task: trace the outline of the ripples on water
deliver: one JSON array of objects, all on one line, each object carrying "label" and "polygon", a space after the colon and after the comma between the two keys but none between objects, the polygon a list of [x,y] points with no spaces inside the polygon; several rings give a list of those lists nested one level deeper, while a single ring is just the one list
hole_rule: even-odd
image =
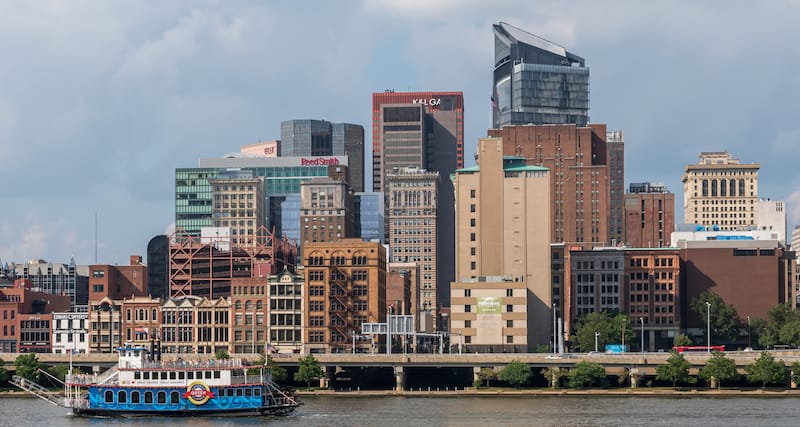
[{"label": "ripples on water", "polygon": [[516,397],[405,398],[401,397],[375,397],[353,398],[303,397],[304,404],[293,415],[285,417],[215,417],[193,418],[187,423],[185,418],[152,417],[129,419],[114,418],[108,419],[75,417],[67,415],[67,410],[37,399],[17,398],[0,398],[0,426],[91,427],[158,426],[184,422],[194,427],[214,427],[266,425],[271,426],[510,426],[666,426],[685,425],[708,426],[794,426],[800,424],[800,402],[795,398],[716,398],[694,397],[690,398],[634,397],[555,397],[526,396]]}]

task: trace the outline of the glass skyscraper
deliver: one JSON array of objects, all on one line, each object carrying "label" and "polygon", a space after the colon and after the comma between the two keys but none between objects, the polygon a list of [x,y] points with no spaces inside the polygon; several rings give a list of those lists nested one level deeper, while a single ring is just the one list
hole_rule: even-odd
[{"label": "glass skyscraper", "polygon": [[364,131],[363,126],[349,123],[332,123],[327,121],[306,119],[302,120],[290,120],[281,122],[280,157],[325,156],[347,156],[349,168],[349,183],[354,192],[364,191]]},{"label": "glass skyscraper", "polygon": [[495,58],[492,99],[493,119],[493,127],[498,128],[507,125],[538,124],[575,124],[582,127],[589,123],[589,69],[585,67],[584,59],[567,51],[562,47],[511,25],[502,22],[493,26],[495,38]]}]

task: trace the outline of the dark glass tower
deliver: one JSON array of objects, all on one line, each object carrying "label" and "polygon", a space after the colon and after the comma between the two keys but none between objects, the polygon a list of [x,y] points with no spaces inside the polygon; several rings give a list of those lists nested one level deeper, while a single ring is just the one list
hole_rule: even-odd
[{"label": "dark glass tower", "polygon": [[581,127],[586,126],[589,121],[589,69],[585,67],[584,59],[567,51],[562,47],[506,23],[502,22],[493,26],[495,38],[495,58],[492,101],[493,113],[493,127],[498,128],[505,125],[540,124],[575,124]]}]

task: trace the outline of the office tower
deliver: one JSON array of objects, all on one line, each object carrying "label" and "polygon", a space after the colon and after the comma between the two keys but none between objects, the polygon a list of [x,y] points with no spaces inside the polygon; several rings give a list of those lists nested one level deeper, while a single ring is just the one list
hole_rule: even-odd
[{"label": "office tower", "polygon": [[252,171],[224,171],[219,174],[217,178],[209,179],[214,203],[212,209],[212,226],[229,228],[232,236],[231,243],[244,245],[255,244],[252,240],[256,230],[265,225],[265,210],[264,177],[255,177]]},{"label": "office tower", "polygon": [[167,235],[159,235],[152,238],[148,243],[146,263],[147,267],[147,294],[165,300],[169,295],[169,241]]},{"label": "office tower", "polygon": [[493,127],[498,128],[508,125],[537,124],[575,124],[582,127],[589,123],[589,70],[585,65],[584,59],[567,51],[565,48],[506,23],[494,24],[495,48],[494,70],[492,94]]},{"label": "office tower", "polygon": [[414,262],[419,264],[421,288],[420,310],[433,312],[435,318],[440,304],[437,298],[437,272],[442,261],[438,256],[438,238],[437,215],[439,203],[439,173],[415,167],[407,167],[393,170],[386,175],[386,199],[389,230],[389,242],[391,249],[390,262]]},{"label": "office tower", "polygon": [[624,156],[624,135],[623,131],[609,131],[606,140],[608,153],[607,157],[609,188],[609,225],[608,223],[609,236],[608,240],[612,245],[616,243],[625,241],[625,224],[624,199],[625,195]]},{"label": "office tower", "polygon": [[[360,239],[343,239],[335,242],[310,242],[305,246],[302,257],[305,274],[305,288],[307,292],[305,300],[305,324],[304,341],[306,353],[352,352],[353,334],[358,334],[364,323],[386,322],[386,255],[384,246],[377,242],[365,242]],[[368,352],[372,344],[368,342],[359,341],[354,344],[357,352]]]},{"label": "office tower", "polygon": [[584,243],[601,245],[610,243],[608,230],[610,190],[606,140],[606,126],[602,124],[590,124],[587,128],[574,125],[541,125],[509,126],[489,130],[489,136],[502,138],[504,155],[522,157],[528,165],[542,166],[550,170],[550,215],[552,219],[551,242]]},{"label": "office tower", "polygon": [[436,287],[438,294],[437,299],[442,302],[449,301],[449,284],[455,279],[454,262],[454,206],[452,182],[448,179],[457,169],[464,167],[464,113],[462,92],[386,92],[373,94],[372,122],[373,128],[373,191],[386,191],[386,176],[396,168],[415,167],[440,174],[437,211],[438,243],[437,254],[440,261],[437,267]]},{"label": "office tower", "polygon": [[551,312],[550,249],[550,209],[542,208],[550,199],[550,174],[546,168],[526,165],[524,158],[503,156],[503,141],[498,138],[480,139],[478,146],[478,166],[457,170],[454,177],[456,200],[456,231],[458,246],[456,252],[456,280],[452,284],[450,311],[451,321],[451,334],[462,333],[464,344],[483,349],[475,351],[530,351],[540,344],[547,343],[552,335]]},{"label": "office tower", "polygon": [[354,196],[347,183],[329,178],[313,178],[301,184],[301,208],[300,212],[301,240],[303,247],[309,243],[320,242],[332,242],[346,238],[355,237],[355,221]]},{"label": "office tower", "polygon": [[[768,198],[763,198],[758,200],[757,205],[757,225],[759,230],[766,231],[770,231],[775,234],[769,238],[779,241],[782,245],[786,246],[787,226],[787,220],[784,202],[779,200],[772,200]],[[796,250],[796,248],[791,249]]]},{"label": "office tower", "polygon": [[360,125],[345,123],[333,123],[322,120],[289,120],[281,122],[280,157],[342,156],[347,156],[350,167],[350,177],[349,182],[354,191],[360,192],[365,191],[364,176],[364,129]]},{"label": "office tower", "polygon": [[355,194],[356,211],[357,215],[356,222],[356,229],[360,237],[366,241],[377,241],[385,244],[385,237],[386,223],[384,193],[380,192],[360,192]]},{"label": "office tower", "polygon": [[682,180],[684,187],[684,222],[724,230],[742,230],[757,225],[758,175],[760,164],[743,164],[726,152],[701,152],[699,158],[699,163],[687,165]]},{"label": "office tower", "polygon": [[674,230],[674,194],[668,191],[663,184],[647,182],[643,183],[630,183],[629,191],[625,196],[625,245],[629,247],[642,248],[649,248],[670,246],[671,234]]}]

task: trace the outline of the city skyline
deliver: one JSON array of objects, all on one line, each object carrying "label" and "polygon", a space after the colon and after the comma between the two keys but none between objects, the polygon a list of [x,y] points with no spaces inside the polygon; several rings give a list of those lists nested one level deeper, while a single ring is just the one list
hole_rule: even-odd
[{"label": "city skyline", "polygon": [[[791,20],[800,12],[800,3],[737,4],[723,8],[712,2],[677,2],[662,5],[582,2],[565,7],[562,3],[472,2],[370,1],[342,4],[265,4],[244,1],[219,3],[7,3],[0,19],[0,49],[10,59],[0,66],[0,158],[5,160],[0,172],[7,202],[0,219],[0,262],[18,262],[39,258],[58,263],[94,264],[94,218],[98,215],[98,263],[124,265],[131,254],[145,254],[149,239],[168,230],[174,219],[174,169],[197,166],[200,158],[220,157],[247,144],[279,138],[281,120],[317,119],[358,124],[365,128],[365,141],[371,141],[371,94],[384,91],[462,91],[464,95],[465,161],[472,166],[476,144],[490,126],[493,59],[493,24],[504,21],[557,44],[582,57],[591,71],[589,120],[626,133],[625,189],[632,182],[661,182],[675,194],[676,207],[683,203],[681,176],[686,165],[697,163],[700,152],[725,150],[743,163],[760,163],[759,196],[786,201],[789,232],[800,222],[800,174],[791,154],[800,154],[800,128],[794,119],[800,105],[800,79],[793,71],[800,59],[787,55],[800,33]],[[365,164],[371,164],[371,147],[365,147]]]}]

